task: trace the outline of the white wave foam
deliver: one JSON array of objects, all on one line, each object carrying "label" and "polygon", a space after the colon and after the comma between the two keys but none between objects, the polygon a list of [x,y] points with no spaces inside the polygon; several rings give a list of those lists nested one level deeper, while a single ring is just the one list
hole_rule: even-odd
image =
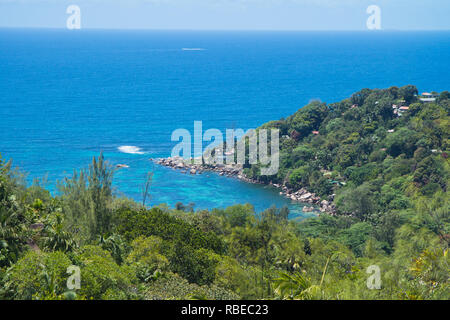
[{"label": "white wave foam", "polygon": [[134,154],[143,154],[146,152],[141,151],[141,148],[134,146],[121,146],[117,148],[119,149],[118,150],[123,153]]}]

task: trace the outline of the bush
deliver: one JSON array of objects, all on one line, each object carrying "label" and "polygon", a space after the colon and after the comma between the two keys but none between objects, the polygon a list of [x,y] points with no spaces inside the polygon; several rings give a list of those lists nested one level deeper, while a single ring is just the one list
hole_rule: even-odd
[{"label": "bush", "polygon": [[130,270],[127,266],[120,266],[116,264],[110,253],[97,246],[88,245],[81,248],[78,256],[81,272],[81,288],[79,292],[82,295],[90,299],[102,299],[111,294],[110,290],[114,290],[120,296],[125,295],[131,288],[131,283],[133,280]]},{"label": "bush", "polygon": [[72,264],[69,258],[62,252],[43,253],[41,252],[29,251],[25,256],[18,260],[9,271],[6,276],[6,283],[5,288],[11,298],[18,299],[29,299],[42,297],[52,295],[56,296],[61,294],[67,290],[66,283],[69,276],[66,269]]},{"label": "bush", "polygon": [[168,267],[169,261],[165,256],[161,254],[162,239],[154,236],[148,238],[140,237],[134,240],[131,245],[132,250],[126,259],[126,261],[135,271],[137,278],[142,281],[145,282],[149,281],[154,275],[156,271],[165,271]]},{"label": "bush", "polygon": [[150,210],[133,211],[129,209],[123,209],[117,213],[117,232],[125,237],[129,242],[140,236],[148,237],[152,236],[156,236],[168,241],[182,242],[196,249],[203,248],[209,249],[218,253],[222,253],[225,249],[225,245],[221,239],[215,234],[211,232],[203,232],[186,222],[178,218],[169,215],[158,208],[153,208]]}]

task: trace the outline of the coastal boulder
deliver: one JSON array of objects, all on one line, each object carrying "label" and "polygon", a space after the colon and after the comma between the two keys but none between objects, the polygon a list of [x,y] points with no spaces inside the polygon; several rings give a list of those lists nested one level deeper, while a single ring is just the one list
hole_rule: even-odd
[{"label": "coastal boulder", "polygon": [[309,193],[306,193],[301,196],[300,195],[300,200],[305,200],[309,199],[312,195],[312,194],[308,192]]}]

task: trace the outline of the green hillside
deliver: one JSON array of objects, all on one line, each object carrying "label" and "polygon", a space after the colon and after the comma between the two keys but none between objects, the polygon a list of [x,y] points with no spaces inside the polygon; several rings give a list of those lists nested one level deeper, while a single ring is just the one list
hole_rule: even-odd
[{"label": "green hillside", "polygon": [[[276,176],[260,176],[259,165],[246,166],[245,175],[262,182],[283,184],[293,190],[305,187],[336,206],[336,215],[325,214],[301,221],[288,220],[289,209],[270,208],[258,215],[250,204],[237,205],[224,209],[198,210],[180,203],[173,209],[163,205],[151,208],[115,195],[112,186],[115,170],[101,155],[86,169],[59,183],[59,196],[52,196],[37,179],[32,186],[26,186],[22,174],[0,160],[0,299],[445,299],[450,299],[449,273],[450,209],[449,185],[450,119],[450,94],[444,91],[434,102],[422,103],[414,86],[381,90],[365,89],[338,103],[329,104],[314,102],[300,109],[290,117],[265,124],[264,128],[279,128],[281,132],[280,170]],[[67,288],[67,268],[73,264],[80,269],[80,288]]]}]

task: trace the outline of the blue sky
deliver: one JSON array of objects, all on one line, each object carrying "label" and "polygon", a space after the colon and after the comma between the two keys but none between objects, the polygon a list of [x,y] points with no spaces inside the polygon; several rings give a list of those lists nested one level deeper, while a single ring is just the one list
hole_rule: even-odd
[{"label": "blue sky", "polygon": [[81,8],[81,18],[82,28],[147,29],[252,30],[365,30],[368,16],[366,10],[369,5],[378,5],[381,9],[382,28],[386,30],[450,30],[450,0],[444,0],[70,0],[0,0],[0,27],[41,27],[64,28],[67,20],[66,8],[73,3]]}]

